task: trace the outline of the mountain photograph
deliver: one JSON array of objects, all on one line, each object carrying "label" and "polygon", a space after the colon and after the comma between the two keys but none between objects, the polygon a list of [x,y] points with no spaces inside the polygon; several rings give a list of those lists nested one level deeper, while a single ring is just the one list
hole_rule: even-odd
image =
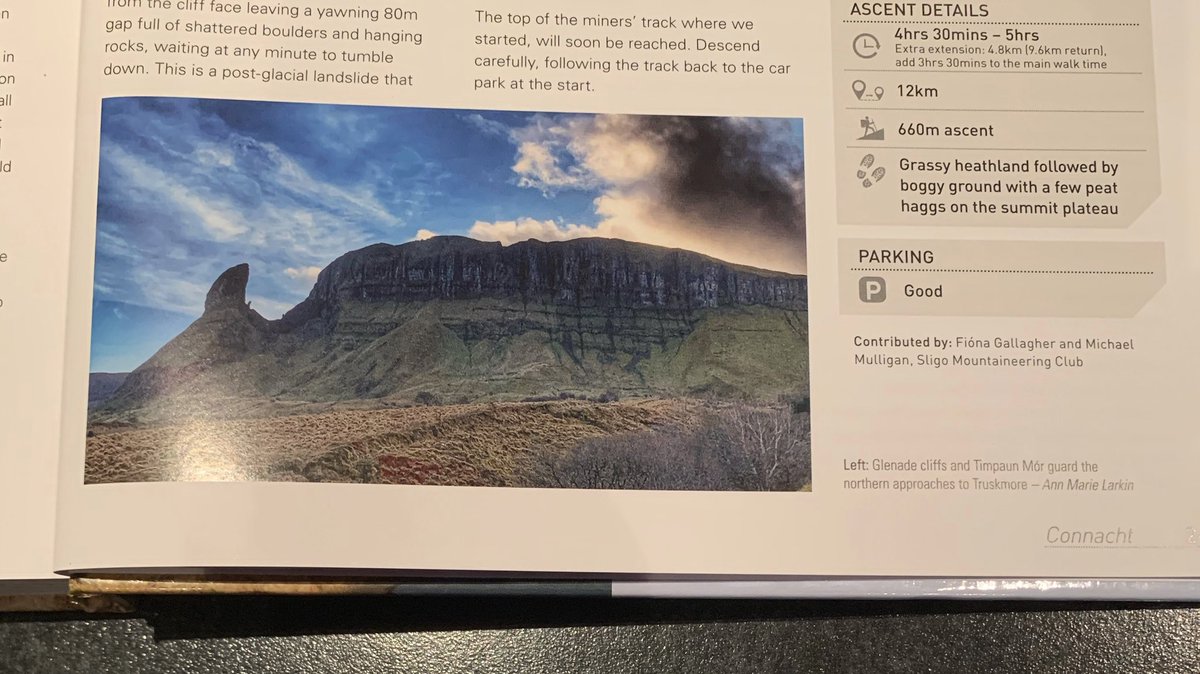
[{"label": "mountain photograph", "polygon": [[531,488],[745,491],[811,490],[808,335],[802,124],[799,120],[532,113],[389,108],[189,99],[108,99],[103,114],[85,482],[268,481]]}]

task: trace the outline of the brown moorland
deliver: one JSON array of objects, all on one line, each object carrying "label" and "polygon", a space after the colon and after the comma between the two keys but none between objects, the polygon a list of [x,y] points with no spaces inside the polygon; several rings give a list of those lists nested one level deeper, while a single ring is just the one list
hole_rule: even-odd
[{"label": "brown moorland", "polygon": [[704,406],[694,401],[660,399],[603,403],[573,400],[526,403],[486,403],[365,410],[349,409],[318,413],[241,419],[195,418],[179,423],[137,428],[93,425],[88,439],[86,483],[169,481],[308,481],[497,486],[522,486],[536,469],[537,457],[548,450],[566,452],[588,438],[691,425]]}]

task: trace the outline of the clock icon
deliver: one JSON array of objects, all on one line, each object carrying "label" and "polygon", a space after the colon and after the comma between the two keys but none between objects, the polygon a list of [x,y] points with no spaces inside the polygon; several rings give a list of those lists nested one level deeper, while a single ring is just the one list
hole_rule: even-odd
[{"label": "clock icon", "polygon": [[877,37],[868,33],[864,33],[859,35],[854,39],[853,46],[854,51],[857,56],[864,59],[869,59],[873,58],[878,54],[881,47],[881,43]]}]

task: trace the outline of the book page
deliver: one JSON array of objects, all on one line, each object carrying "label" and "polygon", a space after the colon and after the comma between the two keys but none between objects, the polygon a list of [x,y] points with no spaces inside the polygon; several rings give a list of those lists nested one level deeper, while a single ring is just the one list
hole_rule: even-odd
[{"label": "book page", "polygon": [[34,3],[0,0],[0,375],[4,380],[0,392],[0,594],[19,589],[2,581],[52,578],[53,541],[67,272],[79,16],[77,0],[56,0]]},{"label": "book page", "polygon": [[1190,482],[1200,463],[1189,415],[1198,373],[1196,204],[1194,10],[1179,2],[823,3],[612,2],[590,7],[549,2],[356,4],[300,0],[121,0],[84,9],[57,569],[294,568],[719,575],[1194,576],[1200,567],[1200,519]]}]

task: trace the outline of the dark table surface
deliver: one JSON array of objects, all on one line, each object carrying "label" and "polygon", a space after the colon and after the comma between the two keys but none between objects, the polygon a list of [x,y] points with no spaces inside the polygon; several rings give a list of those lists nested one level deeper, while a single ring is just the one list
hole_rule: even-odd
[{"label": "dark table surface", "polygon": [[843,602],[566,599],[370,598],[210,598],[142,599],[134,616],[0,615],[0,672],[422,672],[602,672],[853,671],[1174,672],[1200,671],[1200,608],[1185,606],[1078,605],[1019,603]]}]

